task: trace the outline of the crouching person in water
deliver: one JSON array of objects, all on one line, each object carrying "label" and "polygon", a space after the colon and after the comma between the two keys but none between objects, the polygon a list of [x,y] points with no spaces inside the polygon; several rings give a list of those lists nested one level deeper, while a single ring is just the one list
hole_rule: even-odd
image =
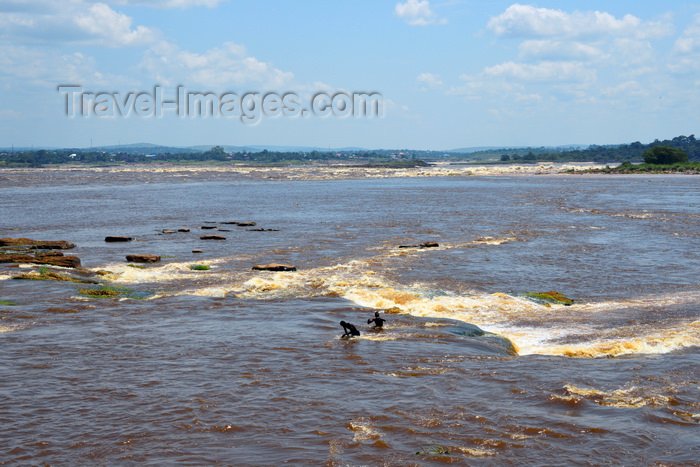
[{"label": "crouching person in water", "polygon": [[341,337],[351,337],[360,336],[360,333],[354,325],[350,323],[344,322],[346,321],[341,321],[340,324],[343,328],[345,332],[344,333]]},{"label": "crouching person in water", "polygon": [[373,321],[376,329],[382,329],[383,325],[386,320],[380,317],[379,316],[379,312],[375,312],[375,317],[367,320],[367,324],[371,324]]}]

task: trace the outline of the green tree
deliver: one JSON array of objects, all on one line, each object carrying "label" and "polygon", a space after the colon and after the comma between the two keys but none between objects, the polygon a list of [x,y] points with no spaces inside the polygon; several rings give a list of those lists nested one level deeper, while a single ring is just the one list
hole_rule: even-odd
[{"label": "green tree", "polygon": [[643,153],[644,162],[650,164],[671,164],[688,162],[688,158],[687,154],[684,150],[670,147],[668,146],[655,146],[646,150]]},{"label": "green tree", "polygon": [[500,159],[500,160],[505,162],[506,161],[510,161],[510,159],[511,159],[509,155],[505,154],[503,154]]}]

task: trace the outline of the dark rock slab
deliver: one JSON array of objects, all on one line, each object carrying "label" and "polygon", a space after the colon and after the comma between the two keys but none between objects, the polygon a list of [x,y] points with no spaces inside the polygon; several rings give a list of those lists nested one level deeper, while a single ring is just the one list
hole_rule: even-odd
[{"label": "dark rock slab", "polygon": [[105,242],[128,242],[133,240],[133,238],[128,236],[106,236],[105,238]]},{"label": "dark rock slab", "polygon": [[295,271],[297,270],[295,266],[287,264],[271,263],[266,265],[257,265],[253,266],[252,270],[276,271]]}]

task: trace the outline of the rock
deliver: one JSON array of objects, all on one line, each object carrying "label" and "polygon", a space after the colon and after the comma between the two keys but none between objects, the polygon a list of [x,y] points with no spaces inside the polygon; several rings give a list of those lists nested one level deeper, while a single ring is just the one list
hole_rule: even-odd
[{"label": "rock", "polygon": [[240,227],[251,227],[256,225],[256,222],[239,222],[235,224]]},{"label": "rock", "polygon": [[237,221],[227,221],[225,222],[221,222],[221,224],[234,225],[236,225],[240,223]]},{"label": "rock", "polygon": [[45,264],[71,268],[79,268],[81,265],[80,259],[75,256],[40,255],[36,257],[30,255],[14,254],[8,254],[4,255],[0,255],[0,263],[34,264]]},{"label": "rock", "polygon": [[215,229],[216,227],[216,225],[205,225],[200,227],[202,228],[200,229]]},{"label": "rock", "polygon": [[193,248],[192,253],[201,253],[204,252],[200,249],[194,249]]},{"label": "rock", "polygon": [[190,229],[188,228],[182,228],[178,229],[178,232],[184,232],[182,233],[190,232]]},{"label": "rock", "polygon": [[526,297],[538,302],[546,304],[551,303],[555,303],[562,304],[565,306],[569,306],[573,304],[574,300],[569,298],[562,294],[558,292],[554,291],[547,291],[549,292],[529,293],[524,294]]},{"label": "rock", "polygon": [[260,228],[256,228],[254,229],[246,229],[249,231],[279,231],[279,229],[268,229]]},{"label": "rock", "polygon": [[162,258],[160,256],[148,254],[139,254],[135,255],[127,255],[125,259],[129,262],[144,263],[152,263],[159,262]]},{"label": "rock", "polygon": [[0,241],[0,246],[24,246],[33,249],[70,249],[75,248],[76,244],[65,241],[38,241],[26,238],[2,238]]},{"label": "rock", "polygon": [[133,240],[133,238],[132,237],[124,236],[109,236],[105,237],[105,242],[128,242]]},{"label": "rock", "polygon": [[200,236],[201,241],[202,240],[226,240],[226,238],[225,236],[217,235],[204,235]]},{"label": "rock", "polygon": [[424,242],[424,243],[417,245],[400,245],[399,248],[435,248],[440,246],[437,242]]},{"label": "rock", "polygon": [[172,234],[176,233],[176,231],[167,229],[165,229],[161,231],[164,234]]},{"label": "rock", "polygon": [[21,274],[13,277],[13,279],[40,280],[50,280],[64,282],[68,282],[90,284],[98,284],[99,282],[93,279],[83,278],[68,275],[53,271],[30,271],[30,272]]},{"label": "rock", "polygon": [[295,266],[286,264],[271,263],[266,265],[257,265],[253,266],[252,270],[280,271],[295,271],[297,270]]},{"label": "rock", "polygon": [[64,256],[63,252],[59,251],[50,251],[46,252],[40,252],[35,254],[35,257],[38,259],[46,257],[51,257]]}]

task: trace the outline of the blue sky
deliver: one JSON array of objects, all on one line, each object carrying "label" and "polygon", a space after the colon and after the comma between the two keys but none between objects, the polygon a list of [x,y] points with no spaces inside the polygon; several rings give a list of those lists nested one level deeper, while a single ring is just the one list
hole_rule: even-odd
[{"label": "blue sky", "polygon": [[[0,146],[82,147],[143,142],[168,145],[289,145],[329,147],[444,149],[480,146],[498,147],[643,142],[698,133],[700,98],[700,3],[678,1],[552,1],[526,2],[462,0],[353,1],[123,0],[99,2],[88,0],[3,0],[0,4]],[[303,107],[316,93],[377,93],[382,96],[382,116],[263,115],[252,124],[230,116],[178,116],[173,110],[154,116],[108,114],[66,116],[65,93],[58,92],[58,85],[80,85],[79,92],[125,96],[162,89],[166,96],[174,97],[180,85],[187,91],[237,94],[295,93]]]}]

